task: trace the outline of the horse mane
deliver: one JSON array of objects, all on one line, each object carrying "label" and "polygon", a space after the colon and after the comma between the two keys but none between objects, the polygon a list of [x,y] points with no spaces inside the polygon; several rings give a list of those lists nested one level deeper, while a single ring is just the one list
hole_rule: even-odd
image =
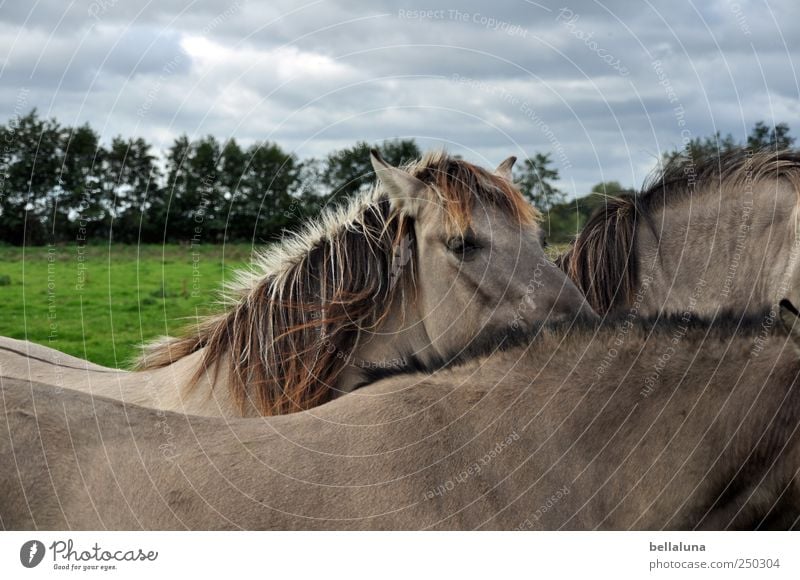
[{"label": "horse mane", "polygon": [[[345,203],[323,211],[320,217],[256,256],[249,269],[238,273],[223,293],[224,312],[204,317],[178,337],[160,338],[146,346],[135,367],[139,370],[161,368],[202,349],[202,359],[188,386],[194,387],[207,370],[216,378],[227,358],[228,385],[233,399],[244,415],[249,403],[263,415],[277,415],[308,409],[335,398],[337,378],[349,362],[362,330],[379,326],[399,292],[414,291],[415,264],[405,251],[415,243],[413,219],[394,207],[380,184]],[[497,206],[523,224],[535,222],[539,214],[508,181],[481,168],[435,151],[404,168],[431,187],[443,210],[447,230],[468,226],[476,198]]]},{"label": "horse mane", "polygon": [[637,209],[636,197],[632,195],[624,195],[617,197],[607,196],[604,206],[595,210],[578,236],[567,251],[556,259],[556,263],[583,293],[592,308],[600,315],[605,315],[617,302],[624,303],[635,291],[638,275],[634,244]]},{"label": "horse mane", "polygon": [[592,308],[601,316],[616,307],[631,305],[639,284],[639,263],[636,247],[636,227],[641,220],[659,238],[653,219],[657,211],[689,197],[719,191],[723,188],[746,187],[768,179],[786,179],[800,197],[800,153],[790,150],[750,150],[739,148],[717,155],[709,155],[695,159],[686,154],[677,155],[657,168],[646,180],[640,193],[606,197],[604,205],[596,209],[567,251],[556,259],[556,263],[573,281],[584,294]]}]

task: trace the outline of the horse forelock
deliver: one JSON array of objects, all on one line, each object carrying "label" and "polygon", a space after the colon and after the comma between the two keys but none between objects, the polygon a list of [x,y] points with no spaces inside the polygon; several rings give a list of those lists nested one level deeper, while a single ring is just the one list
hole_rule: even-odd
[{"label": "horse forelock", "polygon": [[470,225],[475,204],[479,203],[498,208],[521,225],[530,225],[542,219],[537,209],[526,200],[514,185],[500,176],[468,162],[450,157],[441,151],[428,153],[420,160],[407,166],[406,170],[430,187],[437,199],[433,200],[443,209],[445,229],[450,233],[457,231],[463,232]]}]

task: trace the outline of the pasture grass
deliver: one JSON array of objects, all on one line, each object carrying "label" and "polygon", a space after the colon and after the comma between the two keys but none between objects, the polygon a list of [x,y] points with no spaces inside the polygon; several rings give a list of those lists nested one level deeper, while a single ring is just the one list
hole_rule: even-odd
[{"label": "pasture grass", "polygon": [[549,259],[553,260],[565,252],[569,249],[570,244],[566,243],[550,243],[545,250],[545,252]]},{"label": "pasture grass", "polygon": [[[78,246],[66,244],[46,247],[0,247],[0,335],[29,340],[105,366],[123,368],[139,353],[138,346],[156,336],[176,334],[194,317],[217,310],[215,302],[220,285],[234,270],[247,265],[253,248],[247,244],[209,245],[142,245]],[[551,245],[547,251],[551,258],[566,249],[566,245]]]},{"label": "pasture grass", "polygon": [[79,246],[66,244],[46,247],[0,247],[0,335],[29,340],[110,367],[125,367],[138,352],[141,343],[160,335],[177,333],[193,317],[216,310],[214,302],[222,282],[233,270],[248,264],[252,248],[249,244],[209,245],[141,245]]}]

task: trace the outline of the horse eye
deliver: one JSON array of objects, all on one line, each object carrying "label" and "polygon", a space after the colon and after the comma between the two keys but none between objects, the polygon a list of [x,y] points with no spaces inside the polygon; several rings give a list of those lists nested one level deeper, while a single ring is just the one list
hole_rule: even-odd
[{"label": "horse eye", "polygon": [[455,236],[446,241],[446,245],[448,250],[462,259],[468,257],[481,248],[480,244],[472,238],[468,237]]}]

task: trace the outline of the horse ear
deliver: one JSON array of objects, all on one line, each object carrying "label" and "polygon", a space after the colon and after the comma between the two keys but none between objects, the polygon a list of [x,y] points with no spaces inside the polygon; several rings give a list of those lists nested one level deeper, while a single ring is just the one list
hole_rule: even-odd
[{"label": "horse ear", "polygon": [[796,351],[800,356],[800,312],[789,299],[782,299],[779,304],[780,308],[780,319],[783,326],[793,344]]},{"label": "horse ear", "polygon": [[513,183],[513,176],[512,169],[517,159],[515,156],[511,156],[499,164],[495,171],[495,174],[504,179],[508,181]]},{"label": "horse ear", "polygon": [[420,180],[403,170],[389,165],[381,156],[377,149],[372,149],[370,155],[373,168],[388,194],[393,206],[412,216],[417,215],[424,192],[427,186]]}]

